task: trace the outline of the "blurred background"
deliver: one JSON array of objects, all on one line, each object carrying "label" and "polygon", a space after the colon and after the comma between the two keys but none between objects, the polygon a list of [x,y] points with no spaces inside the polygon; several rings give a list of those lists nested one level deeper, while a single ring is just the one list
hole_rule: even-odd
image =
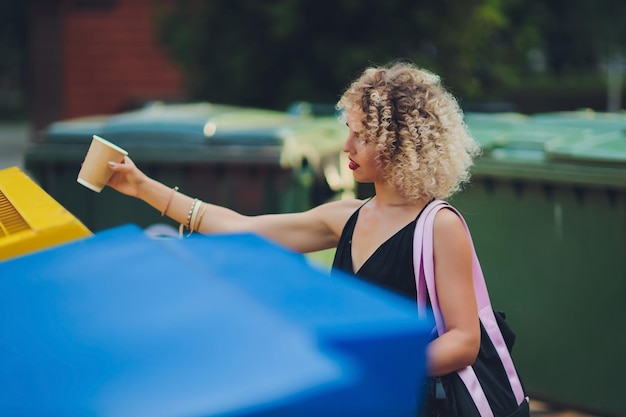
[{"label": "blurred background", "polygon": [[526,113],[584,108],[613,111],[623,108],[626,37],[626,3],[620,0],[508,0],[428,1],[404,0],[370,1],[345,0],[327,1],[178,0],[1,0],[0,5],[0,120],[26,120],[35,132],[55,120],[99,113],[115,113],[155,99],[171,101],[196,100],[283,109],[295,100],[334,103],[342,89],[368,64],[379,64],[398,59],[409,59],[439,74],[466,109],[486,111],[511,110]]},{"label": "blurred background", "polygon": [[[94,128],[93,115],[114,115],[145,107],[150,103],[209,102],[283,112],[304,101],[325,112],[365,66],[407,59],[439,74],[471,117],[472,128],[479,133],[486,155],[473,173],[473,188],[455,201],[467,215],[479,252],[491,254],[484,262],[494,299],[504,306],[520,336],[516,351],[531,393],[546,403],[533,403],[533,413],[548,415],[562,408],[559,415],[626,415],[626,403],[620,398],[626,345],[624,297],[626,293],[625,235],[626,189],[626,112],[626,3],[622,0],[494,0],[438,1],[406,0],[265,1],[241,0],[0,0],[0,169],[23,164],[25,151],[32,147],[31,170],[45,189],[96,232],[128,220],[130,212],[149,224],[161,218],[154,211],[104,190],[95,203],[95,194],[75,184],[75,176]],[[306,205],[318,198],[310,170],[336,193],[345,191],[339,158],[342,137],[325,125],[320,125],[333,145],[309,160],[294,151],[293,165],[259,159],[257,148],[251,148],[243,169],[238,161],[219,159],[231,155],[222,148],[192,155],[144,145],[135,154],[150,173],[209,201],[226,202],[244,211],[290,210],[301,207],[287,201],[287,191]],[[182,138],[179,145],[202,146],[204,119],[197,138]],[[207,192],[206,175],[220,175],[220,189]],[[284,140],[259,130],[257,138],[273,146]],[[46,133],[51,123],[72,119],[81,123],[60,125],[56,135]],[[250,137],[229,137],[237,146],[251,144]],[[547,119],[540,115],[571,111],[577,113]],[[154,124],[167,109],[150,113]],[[484,114],[503,114],[502,118],[482,118]],[[42,146],[48,138],[57,146]],[[595,278],[592,291],[587,280]]]}]

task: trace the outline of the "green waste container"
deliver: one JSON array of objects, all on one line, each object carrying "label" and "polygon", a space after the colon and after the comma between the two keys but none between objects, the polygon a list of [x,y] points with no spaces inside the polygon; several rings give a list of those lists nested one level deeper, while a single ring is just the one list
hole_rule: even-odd
[{"label": "green waste container", "polygon": [[101,136],[126,149],[140,168],[150,176],[172,187],[178,185],[182,192],[209,202],[216,203],[250,215],[304,210],[350,190],[352,183],[341,149],[348,129],[333,117],[306,117],[290,115],[283,112],[206,103],[164,104],[157,103],[142,109],[110,116],[95,116],[56,122],[48,128],[42,141],[31,145],[25,155],[25,168],[46,191],[94,232],[131,222],[143,227],[158,223],[174,224],[143,202],[119,194],[107,187],[99,195],[77,183],[76,178],[93,134]]},{"label": "green waste container", "polygon": [[623,130],[626,119],[626,111],[614,113],[598,112],[591,110],[581,110],[579,111],[547,112],[534,115],[531,118],[533,125],[548,126],[554,126],[572,128],[576,128],[584,132],[603,133]]},{"label": "green waste container", "polygon": [[513,355],[529,394],[533,398],[602,415],[625,416],[626,410],[621,380],[626,371],[626,116],[622,114],[572,113],[529,116],[521,122],[509,123],[496,114],[467,119],[470,129],[487,150],[473,168],[472,184],[450,200],[462,212],[470,227],[495,308],[504,310],[518,336]]}]

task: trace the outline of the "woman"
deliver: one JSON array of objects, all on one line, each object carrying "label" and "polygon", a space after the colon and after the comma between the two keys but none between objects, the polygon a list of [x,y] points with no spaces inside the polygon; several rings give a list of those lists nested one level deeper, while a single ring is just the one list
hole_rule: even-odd
[{"label": "woman", "polygon": [[[469,169],[479,148],[468,133],[456,100],[442,86],[437,76],[407,63],[399,63],[385,67],[369,68],[349,86],[338,103],[350,131],[342,150],[349,155],[349,166],[357,182],[374,183],[375,196],[366,201],[353,199],[330,202],[300,213],[245,216],[226,208],[196,200],[147,177],[127,157],[121,164],[109,163],[114,173],[108,185],[121,192],[141,199],[190,230],[204,233],[253,231],[296,251],[305,253],[336,247],[334,267],[416,299],[412,241],[417,217],[430,200],[450,197],[469,177]],[[435,278],[440,306],[447,330],[430,343],[427,350],[427,369],[430,376],[444,375],[472,364],[477,356],[480,344],[480,327],[472,281],[471,243],[459,218],[449,210],[441,210],[436,215],[434,228]]]}]

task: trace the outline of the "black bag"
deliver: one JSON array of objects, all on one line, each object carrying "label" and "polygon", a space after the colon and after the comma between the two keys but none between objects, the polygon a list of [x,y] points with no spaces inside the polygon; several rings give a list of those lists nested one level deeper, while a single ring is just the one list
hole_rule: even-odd
[{"label": "black bag", "polygon": [[[518,417],[528,417],[530,413],[528,400],[524,400],[522,404],[518,405],[510,387],[507,376],[503,368],[498,355],[482,324],[481,327],[481,344],[478,358],[473,366],[480,381],[491,381],[482,386],[495,416]],[[422,409],[419,417],[480,417],[480,414],[464,383],[456,372],[440,377],[431,377],[426,379]],[[494,311],[499,328],[502,333],[509,352],[511,351],[515,340],[515,334],[505,321],[504,312]]]},{"label": "black bag", "polygon": [[[473,278],[479,313],[481,332],[480,348],[475,364],[444,376],[427,379],[420,417],[530,417],[529,403],[510,355],[516,337],[504,319],[503,313],[494,311],[491,306],[484,278],[473,246]],[[418,290],[418,306],[423,313],[429,300],[434,313],[438,335],[444,331],[443,319],[439,310],[434,279],[434,263],[432,242],[434,218],[438,210],[445,207],[456,213],[463,223],[471,243],[471,236],[463,218],[458,211],[445,202],[436,199],[426,207],[417,222],[414,241],[414,261],[416,282]]]}]

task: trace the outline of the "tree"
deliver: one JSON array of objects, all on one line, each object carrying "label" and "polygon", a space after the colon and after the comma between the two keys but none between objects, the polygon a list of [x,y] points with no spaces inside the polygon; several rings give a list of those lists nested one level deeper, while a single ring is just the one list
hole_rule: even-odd
[{"label": "tree", "polygon": [[507,32],[509,21],[505,14],[505,2],[498,0],[437,1],[396,0],[378,1],[355,0],[317,1],[279,0],[263,2],[252,0],[155,0],[155,15],[159,23],[159,38],[186,73],[190,97],[218,102],[279,108],[284,108],[294,100],[334,102],[343,88],[361,69],[370,64],[380,64],[399,59],[410,60],[440,74],[446,83],[456,94],[473,98],[487,95],[484,87],[498,79],[509,76],[506,65],[499,65],[492,55],[495,51],[506,53],[510,36],[517,32]]}]

